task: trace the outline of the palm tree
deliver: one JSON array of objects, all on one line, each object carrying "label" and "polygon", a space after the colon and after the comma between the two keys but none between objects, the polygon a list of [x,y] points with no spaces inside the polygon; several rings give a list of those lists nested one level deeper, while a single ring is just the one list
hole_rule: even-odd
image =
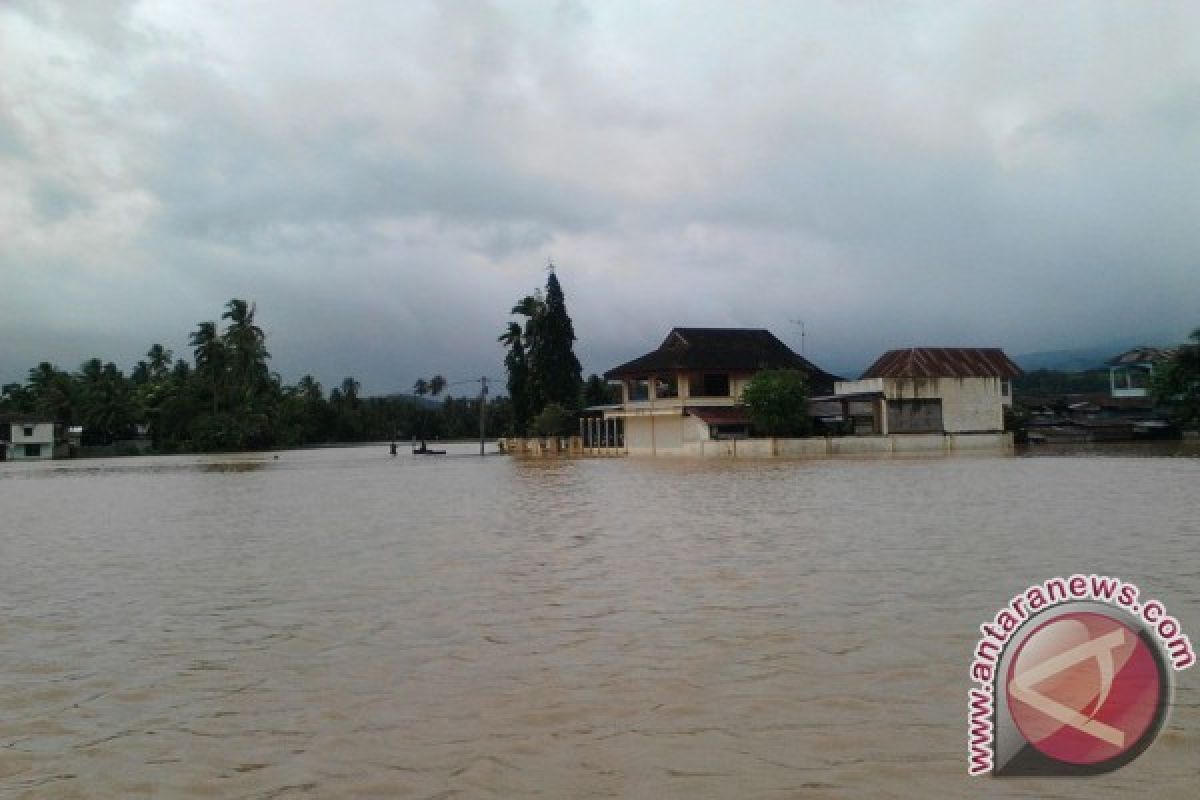
[{"label": "palm tree", "polygon": [[238,390],[244,403],[251,402],[268,379],[266,361],[271,357],[265,346],[265,333],[254,322],[256,306],[238,298],[232,298],[226,305],[227,310],[221,315],[230,322],[222,338],[229,352],[229,360],[235,383],[234,388]]},{"label": "palm tree", "polygon": [[524,382],[526,403],[529,416],[536,414],[545,403],[544,390],[541,379],[545,353],[545,326],[547,314],[547,302],[540,290],[535,290],[534,294],[525,296],[511,310],[512,314],[525,317],[522,345],[524,353],[525,373]]},{"label": "palm tree", "polygon": [[160,343],[154,343],[146,353],[149,375],[153,381],[159,382],[166,378],[172,365],[173,353],[170,349],[164,348]]},{"label": "palm tree", "polygon": [[436,397],[438,395],[444,390],[447,384],[446,380],[442,375],[438,374],[430,378],[429,387],[429,391],[431,395]]},{"label": "palm tree", "polygon": [[529,416],[528,401],[528,370],[527,355],[524,344],[522,329],[518,323],[510,321],[504,333],[497,340],[509,348],[505,358],[505,365],[508,376],[507,385],[513,413],[513,423],[515,434],[524,435]]},{"label": "palm tree", "polygon": [[300,396],[311,402],[323,399],[322,386],[310,374],[306,374],[297,382],[297,390]]},{"label": "palm tree", "polygon": [[361,386],[361,384],[351,376],[348,376],[342,380],[341,389],[342,395],[347,403],[351,408],[355,408],[358,403],[358,396]]},{"label": "palm tree", "polygon": [[425,378],[420,378],[414,383],[413,392],[419,397],[423,397],[431,391],[429,383]]},{"label": "palm tree", "polygon": [[212,398],[212,411],[214,415],[218,412],[218,404],[219,392],[222,376],[226,368],[227,356],[225,345],[217,331],[216,323],[211,321],[198,322],[197,330],[190,334],[189,341],[193,348],[197,371],[208,377]]},{"label": "palm tree", "polygon": [[72,415],[72,386],[69,374],[48,362],[42,362],[29,371],[28,392],[32,395],[37,412],[46,415],[59,422],[70,422]]}]

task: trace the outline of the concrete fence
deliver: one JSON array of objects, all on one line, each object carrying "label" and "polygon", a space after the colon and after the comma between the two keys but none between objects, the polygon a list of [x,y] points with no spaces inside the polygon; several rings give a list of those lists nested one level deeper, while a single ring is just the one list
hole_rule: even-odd
[{"label": "concrete fence", "polygon": [[661,448],[656,450],[618,447],[584,447],[582,437],[509,438],[501,440],[500,447],[504,452],[520,456],[640,456],[761,459],[770,458],[822,458],[846,456],[864,456],[961,453],[1004,453],[1013,451],[1013,435],[1009,433],[901,434],[808,438],[768,438],[709,440],[682,443],[681,447]]}]

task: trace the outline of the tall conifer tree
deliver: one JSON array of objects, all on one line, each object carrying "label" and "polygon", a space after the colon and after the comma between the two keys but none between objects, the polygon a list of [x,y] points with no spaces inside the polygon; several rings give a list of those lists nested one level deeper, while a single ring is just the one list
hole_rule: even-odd
[{"label": "tall conifer tree", "polygon": [[563,292],[555,272],[551,269],[546,283],[544,316],[539,327],[539,352],[535,353],[534,364],[544,403],[557,403],[568,409],[578,407],[582,380],[582,368],[573,351],[573,344],[576,339],[572,322],[567,312]]}]

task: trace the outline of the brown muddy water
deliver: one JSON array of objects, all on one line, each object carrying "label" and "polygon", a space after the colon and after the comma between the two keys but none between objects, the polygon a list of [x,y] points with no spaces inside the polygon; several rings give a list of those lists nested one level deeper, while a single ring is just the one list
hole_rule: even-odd
[{"label": "brown muddy water", "polygon": [[0,467],[0,796],[17,798],[491,798],[687,798],[1196,797],[1200,768],[1200,668],[1180,673],[1168,727],[1149,752],[1107,777],[1051,781],[967,779],[965,752],[967,669],[980,624],[1026,585],[1054,575],[1094,571],[1123,577],[1162,599],[1195,641],[1200,639],[1200,524],[1197,517],[1200,462],[1195,449],[1099,450],[1086,457],[960,457],[745,463],[645,460],[518,461],[502,457],[391,458],[379,447],[231,457],[167,457]]}]

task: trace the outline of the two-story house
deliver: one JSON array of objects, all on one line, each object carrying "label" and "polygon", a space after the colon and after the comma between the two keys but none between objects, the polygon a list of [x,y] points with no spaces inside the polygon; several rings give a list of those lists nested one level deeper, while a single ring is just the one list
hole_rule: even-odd
[{"label": "two-story house", "polygon": [[9,439],[6,445],[6,460],[27,460],[48,459],[66,456],[66,450],[62,426],[50,421],[34,418],[12,419],[8,424]]},{"label": "two-story house", "polygon": [[811,394],[829,394],[838,379],[800,356],[766,329],[712,328],[674,328],[657,349],[605,372],[606,380],[620,384],[621,404],[603,411],[604,420],[620,420],[626,452],[650,454],[682,452],[686,443],[748,435],[749,421],[741,396],[747,383],[759,371],[770,369],[796,369],[806,374]]}]

